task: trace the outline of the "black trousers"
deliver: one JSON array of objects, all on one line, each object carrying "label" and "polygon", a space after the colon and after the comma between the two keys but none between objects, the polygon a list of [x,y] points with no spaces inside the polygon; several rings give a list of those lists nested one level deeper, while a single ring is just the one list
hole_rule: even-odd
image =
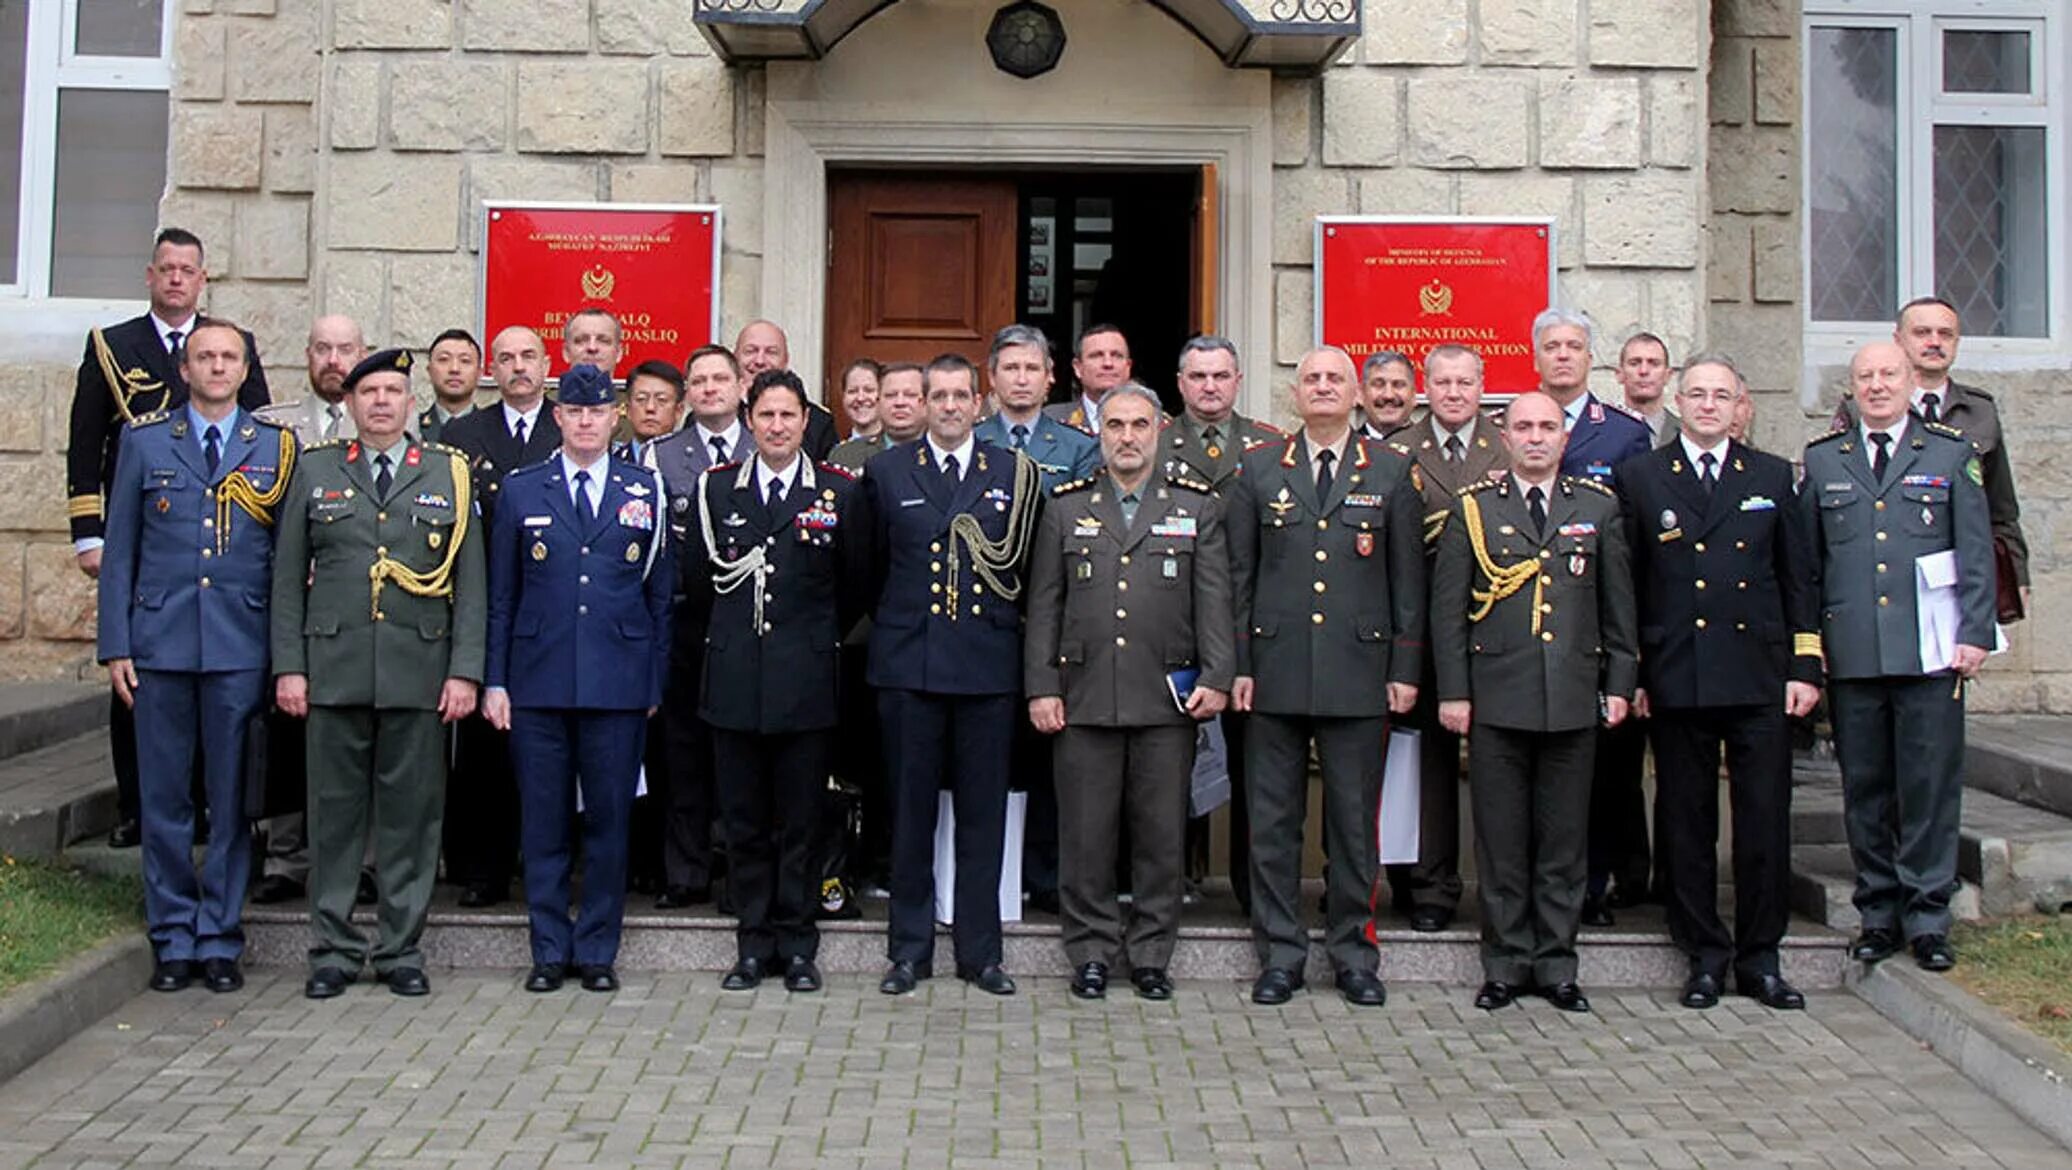
[{"label": "black trousers", "polygon": [[1475,821],[1478,880],[1483,913],[1482,950],[1485,978],[1520,986],[1547,986],[1577,978],[1576,940],[1587,873],[1588,806],[1598,728],[1545,733],[1492,727],[1478,720],[1471,724],[1469,736],[1470,789]]},{"label": "black trousers", "polygon": [[1329,718],[1252,712],[1247,734],[1248,797],[1252,832],[1252,931],[1261,966],[1302,971],[1309,953],[1300,893],[1300,868],[1307,807],[1309,746],[1314,742],[1324,784],[1323,837],[1328,855],[1325,946],[1336,970],[1375,971],[1379,952],[1370,932],[1378,875],[1377,816],[1388,724],[1386,718]]},{"label": "black trousers", "polygon": [[[715,876],[713,825],[717,814],[713,731],[698,715],[702,669],[701,655],[695,651],[688,654],[673,654],[659,716],[664,740],[649,761],[650,796],[660,814],[661,876],[666,887],[709,888]],[[702,651],[703,630],[687,630],[680,622],[673,634],[677,644],[690,637]]]},{"label": "black trousers", "polygon": [[1060,800],[1053,775],[1052,739],[1036,731],[1027,718],[1016,718],[1010,757],[1010,788],[1027,793],[1024,827],[1022,879],[1026,894],[1056,893],[1060,888]]},{"label": "black trousers", "polygon": [[1898,929],[1908,938],[1948,934],[1952,918],[1948,905],[1956,886],[1964,745],[1964,703],[1951,674],[1833,681],[1828,692],[1836,746],[1843,777],[1846,828],[1857,875],[1854,903],[1866,928]]},{"label": "black trousers", "polygon": [[879,695],[892,797],[892,873],[888,953],[890,960],[932,964],[934,944],[934,855],[939,793],[946,788],[953,794],[955,873],[953,940],[959,971],[974,971],[1003,961],[999,895],[1013,726],[1021,704],[1018,695],[954,695],[883,688]]},{"label": "black trousers", "polygon": [[[1693,970],[1724,977],[1730,963],[1739,976],[1779,974],[1778,948],[1789,918],[1791,749],[1782,703],[1768,705],[1666,710],[1657,706],[1647,724],[1657,767],[1657,807],[1666,861],[1668,921],[1673,940],[1691,959]],[[1731,933],[1721,918],[1718,905],[1719,772],[1723,750],[1729,776],[1733,838],[1734,921]]]},{"label": "black trousers", "polygon": [[888,879],[891,851],[890,798],[875,690],[866,683],[867,642],[843,645],[839,652],[840,684],[838,696],[839,720],[831,762],[834,774],[857,792],[860,803],[859,830],[850,852],[850,876],[859,883],[882,883]]},{"label": "black trousers", "polygon": [[511,763],[508,734],[495,730],[479,712],[458,723],[454,759],[447,784],[443,836],[448,880],[465,885],[483,885],[506,893],[516,869],[519,832],[518,790]]},{"label": "black trousers", "polygon": [[1645,893],[1651,881],[1649,818],[1643,778],[1647,738],[1645,721],[1629,717],[1616,727],[1599,727],[1594,781],[1589,798],[1588,863],[1589,893],[1600,896],[1612,883],[1631,893]]},{"label": "black trousers", "polygon": [[725,836],[729,851],[729,897],[737,917],[738,957],[768,961],[815,958],[819,936],[814,917],[819,877],[812,848],[819,825],[827,775],[828,733],[821,730],[781,734],[759,734],[718,728],[712,734]]}]

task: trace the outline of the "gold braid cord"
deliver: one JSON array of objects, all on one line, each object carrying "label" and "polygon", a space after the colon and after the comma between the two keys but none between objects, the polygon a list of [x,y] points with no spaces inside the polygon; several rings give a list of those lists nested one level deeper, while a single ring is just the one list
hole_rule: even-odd
[{"label": "gold braid cord", "polygon": [[946,592],[949,620],[956,621],[959,615],[960,561],[968,556],[974,573],[1004,601],[1014,602],[1021,593],[1021,581],[1008,584],[1000,577],[1021,563],[1034,537],[1033,515],[1037,501],[1036,486],[1039,474],[1034,460],[1017,453],[1013,494],[1006,531],[999,542],[989,541],[977,517],[968,512],[957,514],[950,523]]},{"label": "gold braid cord", "polygon": [[95,327],[89,335],[117,412],[125,422],[135,421],[135,414],[129,405],[136,395],[165,389],[164,382],[141,379],[131,380],[123,374],[101,329]]},{"label": "gold braid cord", "polygon": [[451,598],[453,590],[453,574],[472,512],[471,483],[467,458],[456,452],[449,455],[454,494],[455,525],[443,559],[432,571],[418,571],[385,554],[378,557],[370,567],[370,617],[379,618],[380,601],[385,583],[392,581],[405,592],[421,597]]},{"label": "gold braid cord", "polygon": [[278,463],[274,485],[264,492],[258,491],[243,472],[232,472],[215,490],[216,551],[219,556],[227,551],[233,507],[241,509],[262,525],[270,527],[274,522],[272,510],[287,493],[296,460],[296,445],[291,433],[284,429],[280,431]]},{"label": "gold braid cord", "polygon": [[1448,514],[1446,508],[1429,513],[1424,517],[1423,526],[1423,540],[1426,545],[1434,545],[1442,534]]},{"label": "gold braid cord", "polygon": [[1544,590],[1542,564],[1538,559],[1529,559],[1506,566],[1498,566],[1488,553],[1479,505],[1474,495],[1462,496],[1464,518],[1469,542],[1481,571],[1490,583],[1487,590],[1471,590],[1472,597],[1481,607],[1468,615],[1471,622],[1480,622],[1490,614],[1497,603],[1519,592],[1529,580],[1534,584],[1531,628],[1534,635],[1540,634]]}]

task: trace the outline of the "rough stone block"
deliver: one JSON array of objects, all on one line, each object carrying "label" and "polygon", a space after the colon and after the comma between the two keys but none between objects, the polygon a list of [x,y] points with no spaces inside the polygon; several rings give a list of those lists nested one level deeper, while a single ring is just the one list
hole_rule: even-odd
[{"label": "rough stone block", "polygon": [[707,56],[712,52],[694,23],[695,5],[675,0],[596,0],[594,7],[597,47],[601,53],[648,57],[660,53],[676,56]]},{"label": "rough stone block", "polygon": [[29,613],[28,634],[33,637],[71,642],[92,640],[96,633],[97,592],[95,582],[79,570],[70,546],[55,542],[32,542],[26,547],[25,572]]},{"label": "rough stone block", "polygon": [[[1709,346],[1730,354],[1751,386],[1767,390],[1795,390],[1799,382],[1801,322],[1796,305],[1714,305],[1708,316]],[[1825,427],[1813,427],[1809,433],[1818,434]],[[1770,433],[1783,434],[1784,428]]]},{"label": "rough stone block", "polygon": [[730,344],[747,323],[762,315],[762,261],[760,257],[723,251],[721,266],[722,316],[720,336],[715,340]]},{"label": "rough stone block", "polygon": [[1633,169],[1641,164],[1641,84],[1637,78],[1588,78],[1569,76],[1548,81],[1542,87],[1540,99],[1540,163],[1545,168]]},{"label": "rough stone block", "polygon": [[237,210],[238,254],[242,258],[240,277],[251,279],[305,280],[309,273],[309,237],[310,203],[305,198],[259,199],[242,202]]},{"label": "rough stone block", "polygon": [[212,286],[211,311],[234,320],[254,334],[262,357],[287,358],[298,361],[307,345],[312,297],[308,285],[300,283],[264,283],[240,281]]},{"label": "rough stone block", "polygon": [[1528,143],[1531,126],[1530,84],[1482,74],[1472,78],[1417,78],[1410,80],[1407,161],[1414,165],[1453,169],[1518,169],[1528,164]]},{"label": "rough stone block", "polygon": [[225,97],[226,27],[222,22],[200,19],[184,19],[176,22],[173,55],[173,97],[185,101],[217,101]]},{"label": "rough stone block", "polygon": [[1800,58],[1797,41],[1761,40],[1753,44],[1754,114],[1758,124],[1787,125],[1796,123],[1800,116],[1799,84]]},{"label": "rough stone block", "polygon": [[659,150],[663,155],[690,156],[727,156],[735,150],[735,103],[732,71],[715,57],[664,62],[660,67]]},{"label": "rough stone block", "polygon": [[1656,166],[1682,168],[1696,165],[1699,153],[1698,144],[1705,129],[1699,109],[1700,80],[1693,75],[1682,73],[1659,73],[1649,77],[1646,84],[1648,111],[1648,162]]},{"label": "rough stone block", "polygon": [[763,255],[763,172],[760,164],[729,161],[716,161],[710,165],[710,182],[714,201],[721,204],[723,248],[729,252],[758,256]]},{"label": "rough stone block", "polygon": [[235,107],[183,106],[173,120],[173,184],[185,188],[244,190],[256,189],[260,184],[263,162],[263,119],[261,110]]},{"label": "rough stone block", "polygon": [[1416,3],[1394,6],[1384,13],[1377,8],[1367,10],[1361,42],[1362,58],[1367,65],[1457,65],[1467,63],[1470,28],[1467,0],[1420,0]]},{"label": "rough stone block", "polygon": [[312,103],[317,97],[321,47],[314,26],[300,21],[281,20],[264,23],[240,23],[230,37],[233,87],[237,100],[244,102]]},{"label": "rough stone block", "polygon": [[335,0],[332,9],[332,47],[340,49],[446,48],[452,46],[452,0]]},{"label": "rough stone block", "polygon": [[38,454],[44,450],[44,419],[45,367],[29,365],[11,365],[0,371],[0,453]]},{"label": "rough stone block", "polygon": [[52,456],[27,457],[11,456],[0,459],[0,530],[15,533],[63,533],[69,529],[61,486],[64,481],[63,459]]},{"label": "rough stone block", "polygon": [[1702,331],[1697,273],[1671,273],[1651,277],[1647,283],[1647,328],[1662,338],[1675,359],[1680,359],[1700,348]]},{"label": "rough stone block", "polygon": [[464,47],[471,50],[565,53],[586,53],[590,50],[589,0],[527,0],[522,4],[509,0],[457,0],[462,13]]},{"label": "rough stone block", "polygon": [[1273,164],[1282,167],[1297,167],[1307,164],[1310,156],[1317,81],[1308,77],[1275,77],[1272,82],[1271,101],[1273,144]]},{"label": "rough stone block", "polygon": [[1710,4],[1701,5],[1698,0],[1590,0],[1588,38],[1590,63],[1596,66],[1696,69],[1701,62],[1702,22],[1709,14]]},{"label": "rough stone block", "polygon": [[317,152],[314,111],[310,106],[284,106],[266,110],[264,114],[265,152],[262,169],[266,189],[277,194],[291,193],[306,194],[314,192]]},{"label": "rough stone block", "polygon": [[408,251],[451,251],[459,242],[461,163],[456,157],[397,155],[377,165],[334,166],[329,170],[330,204],[327,244],[333,249],[370,249]]},{"label": "rough stone block", "polygon": [[1360,214],[1411,215],[1441,215],[1454,213],[1455,208],[1454,173],[1413,168],[1395,168],[1360,175],[1358,181],[1358,205]]},{"label": "rough stone block", "polygon": [[370,337],[388,337],[389,329],[384,309],[389,258],[379,253],[329,252],[323,258],[321,313],[348,315],[360,324],[364,333]]},{"label": "rough stone block", "polygon": [[1564,305],[1580,309],[1589,314],[1595,325],[1593,336],[1593,366],[1609,368],[1615,365],[1620,346],[1627,337],[1638,331],[1651,328],[1645,310],[1646,278],[1640,274],[1598,269],[1586,269],[1563,276],[1559,297]]},{"label": "rough stone block", "polygon": [[[648,151],[648,67],[645,62],[587,61],[580,63],[521,63],[518,68],[516,132],[515,145],[520,151],[544,153],[639,154]],[[729,97],[726,119],[731,130],[731,101]]]},{"label": "rough stone block", "polygon": [[747,68],[735,70],[737,102],[737,154],[749,157],[762,157],[765,152],[765,120],[767,100],[767,70],[762,68]]},{"label": "rough stone block", "polygon": [[0,540],[0,639],[13,640],[21,638],[25,634],[27,609],[25,561],[27,544],[18,540]]},{"label": "rough stone block", "polygon": [[1709,255],[1707,270],[1708,300],[1723,303],[1744,301],[1752,295],[1752,259],[1751,228],[1754,221],[1739,215],[1721,214],[1714,217],[1708,231]]},{"label": "rough stone block", "polygon": [[1273,174],[1273,264],[1310,264],[1314,250],[1315,216],[1325,214],[1347,214],[1354,210],[1353,196],[1346,173],[1316,169],[1277,170]]},{"label": "rough stone block", "polygon": [[1577,0],[1480,0],[1482,60],[1487,64],[1571,65],[1577,61]]},{"label": "rough stone block", "polygon": [[1750,36],[1789,37],[1798,35],[1803,0],[1715,0],[1713,18],[1714,31],[1720,36]]},{"label": "rough stone block", "polygon": [[465,222],[469,250],[478,249],[483,201],[491,200],[536,200],[589,201],[601,198],[599,164],[584,162],[480,156],[469,159],[465,212]]},{"label": "rough stone block", "polygon": [[390,263],[390,344],[428,348],[433,338],[446,329],[458,326],[472,329],[479,316],[476,264],[468,253],[458,252],[450,254],[397,256]]},{"label": "rough stone block", "polygon": [[1277,363],[1293,366],[1312,347],[1314,336],[1314,275],[1311,269],[1276,269],[1274,276],[1274,300],[1275,316],[1274,356]]},{"label": "rough stone block", "polygon": [[1755,299],[1762,302],[1785,303],[1797,301],[1802,291],[1802,272],[1799,225],[1793,218],[1771,217],[1755,221],[1752,230],[1754,274],[1753,291]]},{"label": "rough stone block", "polygon": [[441,59],[396,60],[391,67],[389,135],[391,145],[398,150],[456,151],[500,151],[505,147],[509,85],[504,66],[494,61],[456,61]]},{"label": "rough stone block", "polygon": [[1548,217],[1555,218],[1557,266],[1562,269],[1574,269],[1582,263],[1582,234],[1575,210],[1575,181],[1570,177],[1544,174],[1498,175],[1468,173],[1460,175],[1459,210],[1462,215]]},{"label": "rough stone block", "polygon": [[375,56],[343,56],[334,64],[328,100],[329,140],[333,150],[370,150],[378,144],[379,134],[381,86],[380,62]]},{"label": "rough stone block", "polygon": [[706,184],[702,181],[703,165],[688,162],[662,163],[615,163],[610,169],[610,199],[616,202],[639,203],[690,203],[705,199]]},{"label": "rough stone block", "polygon": [[177,226],[193,232],[202,238],[205,243],[207,268],[212,279],[219,280],[233,276],[237,270],[235,239],[235,209],[237,197],[227,194],[196,191],[175,190],[167,193],[160,201],[158,227]]},{"label": "rough stone block", "polygon": [[1326,75],[1323,84],[1324,103],[1322,153],[1324,164],[1332,166],[1394,166],[1401,158],[1401,83],[1392,76],[1369,70],[1334,70]]},{"label": "rough stone block", "polygon": [[1742,125],[1753,118],[1753,43],[1745,38],[1721,37],[1713,40],[1708,78],[1708,119],[1715,125]]},{"label": "rough stone block", "polygon": [[1801,194],[1798,167],[1799,141],[1794,129],[1775,127],[1717,128],[1713,134],[1708,166],[1712,204],[1716,211],[1790,214],[1796,212]]},{"label": "rough stone block", "polygon": [[1699,194],[1697,177],[1684,173],[1650,173],[1584,180],[1584,262],[1593,267],[1693,267],[1698,263]]}]

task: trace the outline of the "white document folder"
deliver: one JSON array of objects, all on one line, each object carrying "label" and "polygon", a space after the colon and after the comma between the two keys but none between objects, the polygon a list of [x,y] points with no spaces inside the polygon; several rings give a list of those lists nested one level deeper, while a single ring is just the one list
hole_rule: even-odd
[{"label": "white document folder", "polygon": [[[1958,594],[1958,560],[1953,549],[1916,558],[1917,625],[1923,673],[1933,673],[1951,668],[1961,622]],[[1988,649],[1991,654],[2003,653],[2009,648],[2005,628],[1996,624],[1994,645]]]},{"label": "white document folder", "polygon": [[[1000,918],[1004,922],[1020,921],[1022,917],[1022,866],[1027,793],[1011,790],[1007,801],[999,893]],[[954,923],[955,859],[955,820],[952,793],[940,792],[934,859],[935,917],[940,924],[949,925]]]},{"label": "white document folder", "polygon": [[1411,729],[1393,728],[1389,734],[1380,806],[1377,816],[1379,860],[1382,865],[1417,863],[1421,847],[1421,803],[1420,732]]}]

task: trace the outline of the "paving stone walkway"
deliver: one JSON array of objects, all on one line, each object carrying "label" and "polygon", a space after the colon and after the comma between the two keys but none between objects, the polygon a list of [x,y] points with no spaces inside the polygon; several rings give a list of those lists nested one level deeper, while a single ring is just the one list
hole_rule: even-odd
[{"label": "paving stone walkway", "polygon": [[1807,1014],[1777,1015],[1740,1001],[1700,1014],[1676,1008],[1671,991],[1598,993],[1596,1016],[1566,1017],[1539,1003],[1484,1016],[1460,988],[1398,985],[1387,1009],[1355,1013],[1330,995],[1306,994],[1284,1010],[1253,1008],[1238,983],[1188,983],[1173,1004],[1074,1002],[1060,980],[1026,980],[1018,998],[997,1001],[940,978],[906,1001],[885,998],[859,977],[838,977],[822,996],[724,995],[712,975],[630,975],[618,995],[526,995],[509,972],[443,976],[429,999],[404,1002],[364,983],[321,1005],[301,999],[299,975],[271,970],[235,997],[144,995],[0,1090],[0,1166],[375,1167],[1259,1167],[1516,1168],[1539,1167],[2067,1167],[2072,1154],[2050,1143],[1846,993],[1819,994]]}]

